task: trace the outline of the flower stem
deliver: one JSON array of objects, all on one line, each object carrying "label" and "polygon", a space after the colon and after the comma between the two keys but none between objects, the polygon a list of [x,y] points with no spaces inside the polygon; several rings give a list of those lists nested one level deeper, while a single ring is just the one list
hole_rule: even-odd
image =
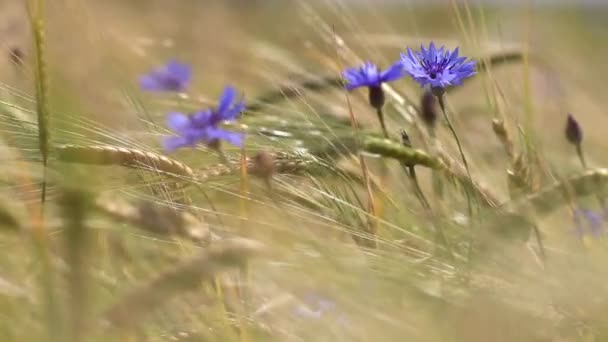
[{"label": "flower stem", "polygon": [[[443,94],[437,94],[438,101],[444,117],[447,124],[457,144],[458,149],[462,159],[464,167],[466,171],[468,177],[471,183],[473,183],[473,179],[472,179],[465,154],[464,154],[460,140],[453,126],[445,108],[445,106]],[[467,200],[467,206],[468,210],[469,218],[472,219],[473,213],[471,196],[469,192],[469,189],[465,187],[464,189]],[[470,249],[469,252],[470,255]]]},{"label": "flower stem", "polygon": [[[421,188],[415,170],[415,166],[409,166],[403,164],[404,169],[408,175],[414,187],[416,194],[424,209],[432,220],[434,219],[432,208]],[[454,259],[454,255],[451,249],[447,238],[445,234],[441,225],[434,224],[438,240],[445,248],[448,254],[448,256]]]},{"label": "flower stem", "polygon": [[587,165],[582,148],[582,146],[579,142],[579,144],[576,144],[576,151],[579,159],[583,168],[586,169],[587,169]]},{"label": "flower stem", "polygon": [[466,157],[463,151],[461,143],[459,138],[448,116],[446,111],[444,102],[443,95],[439,95],[438,98],[439,103],[446,122],[457,144],[458,149],[462,159],[468,177],[472,182],[472,178],[470,172],[470,171]]},{"label": "flower stem", "polygon": [[382,108],[378,108],[377,111],[378,118],[381,125],[382,130],[385,137],[386,138],[388,139],[389,137],[386,127],[384,119],[384,116]]},{"label": "flower stem", "polygon": [[[417,177],[415,169],[415,165],[405,162],[401,162],[401,165],[413,184],[416,195],[425,211],[428,215],[431,220],[435,220],[434,219],[432,208],[429,202],[423,192]],[[442,243],[447,251],[449,256],[453,259],[454,257],[453,253],[450,247],[441,225],[432,224],[434,225],[438,240]],[[402,129],[401,134],[402,140],[402,144],[407,147],[412,148],[412,144],[406,131]]]},{"label": "flower stem", "polygon": [[[584,170],[587,170],[588,168],[584,155],[581,143],[577,143],[579,144],[576,144],[576,151],[581,164]],[[601,195],[597,194],[596,195],[599,204],[602,209],[606,208],[606,201]]]}]

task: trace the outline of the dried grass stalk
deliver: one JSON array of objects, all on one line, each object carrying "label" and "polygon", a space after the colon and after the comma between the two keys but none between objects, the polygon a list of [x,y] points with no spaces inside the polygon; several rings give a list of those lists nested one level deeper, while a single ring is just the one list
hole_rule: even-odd
[{"label": "dried grass stalk", "polygon": [[[81,146],[68,144],[55,147],[58,160],[65,162],[98,165],[112,165],[151,170],[189,180],[204,181],[210,178],[231,175],[240,171],[240,164],[236,162],[227,164],[218,164],[196,171],[183,163],[162,155],[137,149],[104,145]],[[289,152],[274,152],[272,160],[274,167],[273,172],[282,173],[296,173],[307,170],[314,166],[323,166],[323,162],[309,153]],[[258,162],[259,158],[254,157],[247,160],[248,172],[255,175],[263,176],[262,171]]]},{"label": "dried grass stalk", "polygon": [[515,238],[525,242],[529,237],[533,228],[540,245],[540,235],[534,221],[542,218],[557,209],[570,203],[574,198],[601,194],[605,192],[608,186],[608,169],[595,169],[560,181],[537,192],[503,203],[485,217],[483,223],[485,227],[484,231],[492,232],[502,237]]},{"label": "dried grass stalk", "polygon": [[575,197],[582,197],[597,194],[603,194],[608,186],[608,169],[601,168],[587,171],[581,174],[565,179],[545,188],[540,191],[519,199],[514,200],[501,205],[498,209],[502,211],[521,215],[532,214],[536,217],[541,217],[549,214],[556,209],[569,203]]},{"label": "dried grass stalk", "polygon": [[262,244],[252,240],[237,238],[221,241],[215,243],[198,256],[183,262],[166,271],[151,281],[136,288],[107,310],[103,316],[104,321],[115,327],[123,327],[133,326],[143,319],[145,315],[157,309],[172,298],[180,294],[197,288],[203,280],[212,280],[220,272],[232,267],[241,267],[249,258],[261,254],[264,249]]},{"label": "dried grass stalk", "polygon": [[449,177],[454,179],[464,187],[468,188],[476,199],[485,207],[494,208],[499,205],[500,201],[496,195],[491,190],[481,183],[470,178],[462,164],[449,156],[440,153],[441,160],[448,166],[444,169],[444,173]]},{"label": "dried grass stalk", "polygon": [[96,201],[96,207],[103,212],[117,220],[129,223],[155,234],[166,235],[175,235],[185,237],[200,244],[206,244],[210,241],[211,235],[208,225],[199,218],[188,212],[179,210],[149,201],[140,201],[134,204],[120,198],[105,196],[99,196]]},{"label": "dried grass stalk", "polygon": [[493,131],[503,146],[508,157],[512,160],[515,158],[514,145],[509,133],[503,120],[495,119],[492,122],[492,127]]}]

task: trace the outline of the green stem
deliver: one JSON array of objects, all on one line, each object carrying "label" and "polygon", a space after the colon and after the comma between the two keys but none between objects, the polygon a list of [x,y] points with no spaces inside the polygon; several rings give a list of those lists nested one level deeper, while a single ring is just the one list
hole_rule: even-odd
[{"label": "green stem", "polygon": [[429,210],[432,208],[431,207],[423,192],[421,188],[415,171],[415,167],[411,166],[403,165],[403,166],[411,180],[415,190],[416,194],[425,210]]},{"label": "green stem", "polygon": [[[432,221],[434,218],[431,206],[423,192],[420,186],[415,170],[415,166],[410,166],[403,164],[402,165],[412,182],[416,195],[427,213]],[[447,238],[441,226],[441,225],[434,224],[438,239],[445,248],[449,256],[454,260],[454,255],[451,249]]]},{"label": "green stem", "polygon": [[[584,170],[588,168],[584,155],[582,147],[582,144],[578,143],[580,144],[576,144],[576,151],[579,159]],[[597,194],[596,196],[598,200],[598,202],[602,210],[605,209],[606,205],[606,201],[605,200],[601,195]]]},{"label": "green stem", "polygon": [[384,136],[388,139],[389,137],[387,129],[385,123],[383,112],[381,108],[377,109],[377,114]]},{"label": "green stem", "polygon": [[[437,95],[439,104],[446,122],[457,144],[458,149],[462,159],[463,163],[465,169],[470,182],[473,183],[473,179],[472,179],[465,154],[464,154],[460,140],[453,126],[445,108],[445,106],[443,94]],[[467,202],[467,207],[470,221],[473,217],[472,201],[469,189],[465,187],[464,189]],[[473,235],[471,234],[470,242],[468,248],[467,253],[469,261],[470,259],[473,247]]]},{"label": "green stem", "polygon": [[537,224],[533,224],[533,229],[539,248],[539,249],[541,260],[544,264],[546,261],[546,255],[544,245],[540,231]]},{"label": "green stem", "polygon": [[579,159],[584,169],[587,169],[587,165],[582,148],[582,146],[579,142],[579,144],[576,144],[576,151]]},{"label": "green stem", "polygon": [[465,155],[459,138],[453,126],[445,108],[444,100],[443,95],[439,95],[438,98],[439,104],[447,124],[455,140],[465,168],[468,177],[472,182],[472,178],[470,172],[467,160]]},{"label": "green stem", "polygon": [[[446,122],[455,140],[460,154],[462,159],[463,164],[470,182],[473,183],[473,180],[471,176],[470,171],[466,157],[463,151],[461,143],[459,138],[453,126],[445,108],[445,105],[443,95],[437,95],[439,104],[443,114]],[[472,205],[470,195],[468,189],[465,188],[465,194],[467,198],[469,217],[472,218]]]}]

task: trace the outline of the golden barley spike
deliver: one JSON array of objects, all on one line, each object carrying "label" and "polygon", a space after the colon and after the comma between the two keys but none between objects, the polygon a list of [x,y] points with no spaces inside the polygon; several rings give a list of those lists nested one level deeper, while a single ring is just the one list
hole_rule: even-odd
[{"label": "golden barley spike", "polygon": [[157,234],[164,235],[175,235],[187,238],[199,244],[206,244],[211,240],[211,235],[207,224],[189,212],[179,210],[149,201],[140,201],[136,203],[131,203],[125,200],[119,198],[106,196],[99,196],[95,203],[97,209],[115,219],[123,222],[127,222],[147,231]]},{"label": "golden barley spike", "polygon": [[190,179],[194,178],[194,173],[192,169],[186,165],[180,162],[162,155],[133,148],[119,147],[104,145],[83,146],[71,145],[60,145],[54,148],[56,153],[58,160],[65,162],[72,162],[96,165],[118,165],[141,169],[147,169],[182,178]]}]

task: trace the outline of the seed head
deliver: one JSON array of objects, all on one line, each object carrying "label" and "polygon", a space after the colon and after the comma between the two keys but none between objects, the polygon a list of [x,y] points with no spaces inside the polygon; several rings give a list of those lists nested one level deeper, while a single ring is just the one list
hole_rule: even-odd
[{"label": "seed head", "polygon": [[371,86],[367,89],[369,89],[369,102],[372,107],[378,110],[382,108],[385,102],[385,97],[384,92],[381,86]]},{"label": "seed head", "polygon": [[577,121],[572,114],[568,113],[567,121],[565,130],[565,134],[568,141],[572,144],[577,145],[581,144],[583,138],[583,134],[582,129]]},{"label": "seed head", "polygon": [[251,171],[252,174],[265,179],[269,179],[274,174],[275,170],[275,159],[274,155],[266,151],[262,151],[258,153],[253,157],[253,163]]},{"label": "seed head", "polygon": [[14,46],[16,47],[12,47],[9,51],[9,55],[12,62],[16,65],[22,65],[24,61],[25,55],[22,49],[18,47]]},{"label": "seed head", "polygon": [[430,90],[426,90],[423,95],[421,101],[421,118],[426,125],[430,128],[434,128],[436,124],[438,117],[438,106],[436,98]]},{"label": "seed head", "polygon": [[412,147],[412,144],[409,136],[405,130],[401,130],[400,132],[402,140],[402,144],[405,146],[410,147]]}]

